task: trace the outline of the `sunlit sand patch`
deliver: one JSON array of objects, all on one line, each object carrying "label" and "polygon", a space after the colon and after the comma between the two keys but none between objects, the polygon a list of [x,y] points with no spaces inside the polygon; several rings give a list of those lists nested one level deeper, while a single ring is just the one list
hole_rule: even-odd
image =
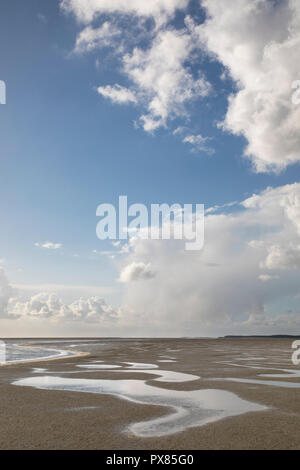
[{"label": "sunlit sand patch", "polygon": [[170,390],[152,386],[141,380],[112,380],[90,379],[76,379],[51,376],[25,378],[13,382],[14,385],[34,387],[39,389],[72,391],[114,395],[120,398],[142,404],[165,406],[172,410],[162,417],[132,424],[127,428],[128,432],[141,437],[161,436],[175,433],[191,427],[200,426],[228,417],[250,412],[266,410],[264,406],[241,399],[235,394],[228,391],[212,389],[187,391]]}]

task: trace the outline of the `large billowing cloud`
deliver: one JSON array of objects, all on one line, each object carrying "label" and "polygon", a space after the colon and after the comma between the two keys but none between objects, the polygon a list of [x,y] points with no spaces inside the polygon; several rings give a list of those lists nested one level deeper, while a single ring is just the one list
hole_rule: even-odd
[{"label": "large billowing cloud", "polygon": [[[64,11],[74,14],[77,19],[85,24],[76,41],[75,51],[92,50],[108,45],[112,46],[121,63],[118,69],[129,84],[129,89],[118,89],[119,83],[99,84],[98,93],[116,103],[134,103],[140,106],[140,114],[137,123],[150,133],[159,128],[170,126],[174,118],[181,118],[188,124],[190,101],[208,96],[211,88],[205,77],[201,57],[206,54],[221,63],[236,86],[236,90],[228,98],[228,107],[225,111],[225,118],[220,127],[236,135],[241,135],[246,139],[245,154],[252,162],[256,172],[279,171],[300,160],[300,106],[292,99],[294,83],[300,80],[299,56],[300,48],[300,4],[298,0],[275,1],[271,0],[203,0],[199,2],[206,12],[206,18],[201,25],[188,15],[189,0],[155,0],[149,1],[131,0],[63,0],[61,4]],[[184,25],[174,24],[175,13],[179,10],[185,15]],[[124,29],[124,24],[118,20],[125,15],[131,27]],[[190,130],[182,138],[183,142],[191,145]],[[154,19],[152,27],[144,25],[144,18]],[[100,27],[95,27],[95,20],[104,21]],[[205,152],[205,147],[197,145],[193,148]],[[199,128],[196,135],[202,135]],[[202,106],[199,100],[199,113]],[[114,41],[118,37],[118,46]]]},{"label": "large billowing cloud", "polygon": [[217,0],[203,0],[202,5],[206,8],[207,19],[199,29],[200,36],[206,43],[208,52],[224,65],[237,87],[237,91],[230,96],[228,108],[224,122],[224,128],[237,135],[243,135],[247,141],[245,154],[251,159],[257,172],[278,171],[290,164],[300,160],[300,105],[296,106],[292,100],[292,83],[300,77],[299,57],[300,49],[300,2],[296,0],[277,1],[265,0],[228,0],[224,3]]},{"label": "large billowing cloud", "polygon": [[[287,316],[287,323],[290,333],[299,322],[297,313],[300,319],[300,301],[296,301],[300,293],[299,275],[300,183],[276,188],[270,188],[245,200],[231,213],[223,213],[210,211],[205,219],[205,244],[203,250],[190,252],[184,251],[184,242],[172,240],[168,241],[146,240],[136,237],[131,241],[131,253],[123,262],[125,267],[141,264],[155,266],[156,276],[149,282],[126,284],[124,304],[131,313],[132,322],[141,322],[146,330],[160,329],[166,333],[171,330],[181,334],[215,334],[227,332],[275,332],[286,331],[281,319]],[[286,315],[287,311],[282,311],[282,298],[286,309],[291,308],[294,313]],[[297,255],[291,250],[297,250]]]},{"label": "large billowing cloud", "polygon": [[269,188],[244,200],[239,204],[213,207],[206,211],[205,222],[205,247],[199,251],[185,251],[185,240],[147,240],[136,232],[132,235],[122,256],[114,259],[120,271],[120,279],[124,295],[120,307],[116,309],[97,296],[82,298],[63,302],[57,294],[39,293],[26,298],[13,292],[3,271],[0,271],[0,291],[1,317],[30,321],[37,319],[63,324],[71,322],[111,327],[110,333],[150,335],[212,335],[228,333],[267,333],[294,332],[300,325],[300,286],[299,282],[300,266],[299,258],[300,216],[300,182],[275,188]]}]

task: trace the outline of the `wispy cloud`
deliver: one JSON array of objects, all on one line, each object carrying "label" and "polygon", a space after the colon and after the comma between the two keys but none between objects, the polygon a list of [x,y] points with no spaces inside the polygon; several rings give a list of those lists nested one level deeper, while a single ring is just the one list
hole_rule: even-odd
[{"label": "wispy cloud", "polygon": [[46,249],[55,250],[60,249],[63,245],[60,243],[55,243],[47,241],[48,242],[41,243],[37,242],[34,244],[36,247],[40,247]]},{"label": "wispy cloud", "polygon": [[264,274],[260,274],[258,277],[261,281],[265,282],[273,280],[279,279],[281,278],[277,275]]},{"label": "wispy cloud", "polygon": [[137,103],[137,99],[134,92],[129,89],[122,86],[116,84],[116,85],[112,86],[106,85],[108,86],[101,86],[97,88],[98,93],[103,96],[103,97],[108,98],[114,103],[120,104]]},{"label": "wispy cloud", "polygon": [[108,47],[114,45],[117,38],[121,33],[120,29],[119,29],[110,22],[106,21],[99,28],[95,28],[88,26],[81,31],[76,40],[75,49],[76,53],[90,52],[95,49],[100,49],[104,47]]},{"label": "wispy cloud", "polygon": [[41,23],[46,24],[47,24],[48,21],[46,16],[42,13],[38,13],[37,16],[38,19]]},{"label": "wispy cloud", "polygon": [[196,152],[197,151],[204,152],[210,154],[214,154],[214,149],[206,144],[211,140],[209,137],[204,137],[200,134],[194,135],[191,134],[184,137],[183,142],[186,143],[190,144],[192,148],[192,151]]}]

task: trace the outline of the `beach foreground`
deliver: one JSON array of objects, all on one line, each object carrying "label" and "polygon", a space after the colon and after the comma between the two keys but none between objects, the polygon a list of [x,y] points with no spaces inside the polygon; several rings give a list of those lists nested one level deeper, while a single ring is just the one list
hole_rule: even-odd
[{"label": "beach foreground", "polygon": [[[17,341],[18,359],[0,367],[0,412],[1,418],[0,449],[110,449],[114,450],[137,449],[300,449],[299,421],[300,415],[300,368],[291,363],[292,339],[257,338],[207,339],[101,339],[22,340]],[[16,346],[15,340],[6,341],[9,350]],[[25,362],[20,363],[23,346]],[[40,348],[40,354],[32,353]]]}]

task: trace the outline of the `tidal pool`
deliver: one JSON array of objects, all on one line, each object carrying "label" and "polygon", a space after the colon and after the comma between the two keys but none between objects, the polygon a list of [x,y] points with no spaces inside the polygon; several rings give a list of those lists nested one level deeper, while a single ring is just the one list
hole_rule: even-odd
[{"label": "tidal pool", "polygon": [[140,404],[161,406],[167,408],[166,413],[161,417],[135,423],[128,426],[125,431],[141,437],[162,436],[176,433],[192,427],[204,425],[228,417],[250,412],[264,411],[266,407],[240,398],[235,394],[226,390],[208,389],[185,391],[172,390],[150,385],[144,380],[115,380],[68,378],[55,376],[36,376],[17,380],[12,383],[17,386],[25,386],[48,390],[59,390],[111,395]]},{"label": "tidal pool", "polygon": [[77,365],[77,367],[87,369],[99,370],[108,369],[112,369],[122,367],[117,365],[103,364],[84,364],[82,365]]}]

